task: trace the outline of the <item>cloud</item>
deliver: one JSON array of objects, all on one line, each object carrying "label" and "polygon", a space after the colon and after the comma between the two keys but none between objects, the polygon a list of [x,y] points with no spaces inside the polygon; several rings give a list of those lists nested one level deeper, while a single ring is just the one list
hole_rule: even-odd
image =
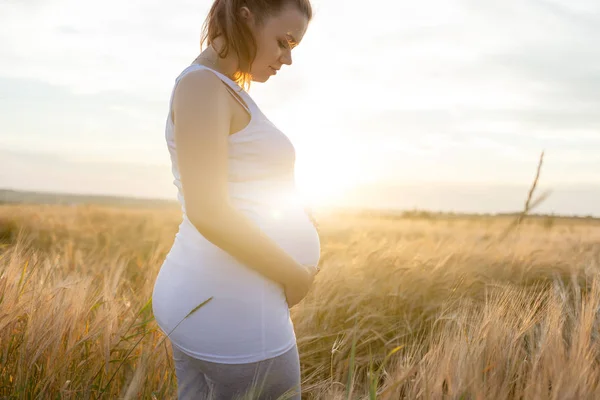
[{"label": "cloud", "polygon": [[121,195],[139,197],[174,198],[175,194],[170,167],[166,165],[114,162],[98,162],[79,160],[72,160],[56,155],[41,152],[21,151],[9,151],[0,149],[0,158],[2,166],[0,170],[0,188],[11,188],[23,190],[64,192],[71,193]]},{"label": "cloud", "polygon": [[[375,106],[379,111],[352,116],[346,126],[359,126],[360,130],[381,141],[394,136],[398,142],[431,141],[441,147],[461,153],[473,148],[490,153],[525,156],[548,148],[556,156],[555,161],[568,162],[570,168],[576,164],[574,156],[560,155],[563,151],[580,155],[578,163],[599,166],[594,149],[600,142],[600,53],[592,50],[600,40],[600,4],[596,2],[578,3],[539,1],[509,1],[503,2],[462,1],[449,6],[461,5],[451,18],[441,19],[435,14],[414,18],[418,13],[407,11],[412,18],[409,24],[396,25],[396,35],[386,32],[372,42],[365,57],[376,61],[362,64],[371,81],[374,96],[362,96],[355,100],[365,109]],[[373,100],[380,96],[384,97],[386,109],[381,108],[382,103]],[[394,48],[394,56],[387,56]]]},{"label": "cloud", "polygon": [[73,94],[67,88],[29,79],[9,79],[0,77],[0,126],[0,148],[22,151],[40,151],[65,157],[114,161],[119,160],[145,162],[168,163],[168,156],[164,150],[164,127],[168,106],[168,99],[160,101],[133,94],[114,91],[92,94]]},{"label": "cloud", "polygon": [[597,109],[600,104],[600,53],[593,50],[600,39],[600,4],[596,2],[580,2],[574,3],[554,1],[533,1],[521,2],[513,0],[488,8],[488,2],[478,3],[474,6],[475,16],[493,21],[493,29],[498,28],[513,39],[512,45],[503,51],[496,51],[484,57],[484,65],[521,82],[526,89],[534,93],[546,104],[567,110],[586,110]]},{"label": "cloud", "polygon": [[201,21],[197,20],[207,6],[207,2],[196,2],[180,0],[175,3],[129,1],[125,3],[115,0],[100,2],[83,3],[73,0],[56,0],[49,3],[22,5],[27,2],[12,2],[3,5],[3,17],[0,26],[1,55],[3,62],[0,66],[0,75],[38,79],[50,83],[68,86],[75,92],[91,93],[110,90],[129,91],[147,95],[154,95],[164,92],[172,82],[174,70],[182,59],[181,55],[187,52],[192,59],[198,41]]}]

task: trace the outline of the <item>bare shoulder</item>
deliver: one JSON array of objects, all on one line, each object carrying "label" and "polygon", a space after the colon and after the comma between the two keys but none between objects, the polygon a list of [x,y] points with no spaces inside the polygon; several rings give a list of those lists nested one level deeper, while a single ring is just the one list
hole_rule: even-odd
[{"label": "bare shoulder", "polygon": [[175,90],[174,99],[174,108],[179,108],[186,104],[193,104],[188,101],[198,102],[206,104],[223,104],[222,99],[226,99],[226,90],[220,78],[216,76],[213,72],[203,69],[193,71],[189,72],[182,77]]}]

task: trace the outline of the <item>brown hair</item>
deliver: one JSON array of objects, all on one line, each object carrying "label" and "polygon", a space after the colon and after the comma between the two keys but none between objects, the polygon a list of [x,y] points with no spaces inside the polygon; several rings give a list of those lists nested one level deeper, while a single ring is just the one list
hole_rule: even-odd
[{"label": "brown hair", "polygon": [[312,18],[312,8],[310,0],[215,0],[203,24],[200,44],[202,49],[204,43],[211,45],[214,39],[219,36],[223,36],[225,44],[219,52],[219,57],[225,58],[231,49],[238,59],[238,68],[233,79],[242,86],[249,87],[251,79],[250,72],[251,66],[256,56],[256,41],[249,28],[239,15],[240,8],[246,6],[255,15],[256,23],[260,26],[267,17],[277,15],[283,8],[289,4],[295,5],[305,15],[310,22]]}]

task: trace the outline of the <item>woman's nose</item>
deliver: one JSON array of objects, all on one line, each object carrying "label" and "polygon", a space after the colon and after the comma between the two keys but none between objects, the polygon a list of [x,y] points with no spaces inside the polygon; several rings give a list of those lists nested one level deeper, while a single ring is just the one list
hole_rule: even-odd
[{"label": "woman's nose", "polygon": [[292,63],[292,61],[291,50],[286,50],[280,59],[282,64],[291,65]]}]

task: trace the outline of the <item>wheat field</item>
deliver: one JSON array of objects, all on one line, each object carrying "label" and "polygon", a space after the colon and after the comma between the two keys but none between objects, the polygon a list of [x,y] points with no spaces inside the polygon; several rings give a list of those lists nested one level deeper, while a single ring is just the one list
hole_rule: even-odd
[{"label": "wheat field", "polygon": [[[600,304],[600,223],[593,220],[528,219],[504,237],[510,218],[401,218],[316,212],[322,244],[321,270],[309,295],[291,311],[300,350],[304,399],[600,399],[600,344],[598,311]],[[0,399],[176,399],[176,383],[169,345],[152,317],[150,298],[157,271],[171,244],[181,217],[177,206],[138,208],[80,205],[4,205],[0,207]]]}]

